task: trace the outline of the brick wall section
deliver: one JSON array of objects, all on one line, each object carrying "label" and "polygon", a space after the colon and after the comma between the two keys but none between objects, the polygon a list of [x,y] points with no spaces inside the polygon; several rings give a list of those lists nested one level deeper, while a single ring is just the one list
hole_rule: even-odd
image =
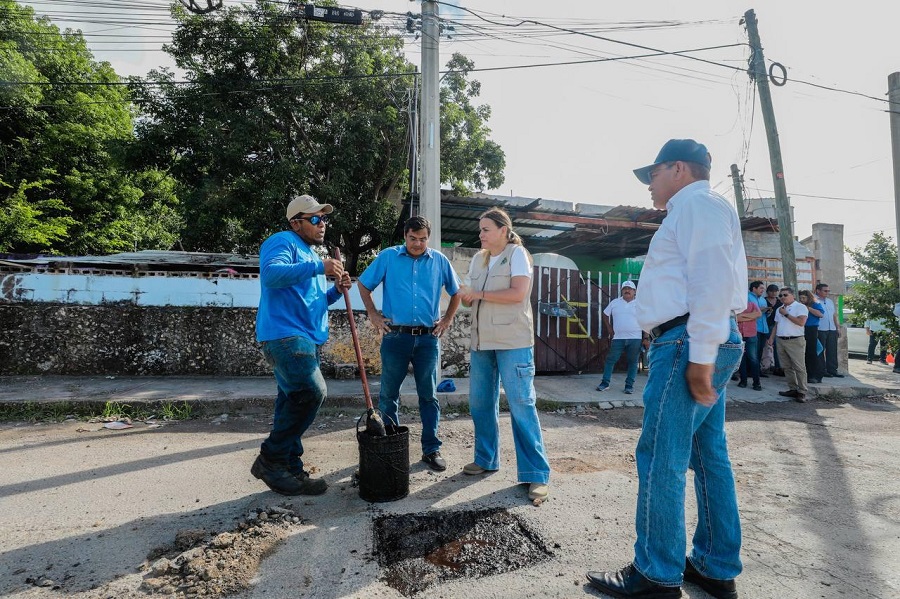
[{"label": "brick wall section", "polygon": [[[197,307],[144,307],[126,303],[91,306],[25,302],[0,305],[0,375],[22,375],[45,374],[70,375],[214,375],[232,376],[263,375],[271,373],[254,339],[256,309]],[[469,313],[459,311],[452,330],[446,334],[442,343],[442,365],[445,376],[466,376],[469,363]],[[331,311],[331,336],[322,351],[323,371],[330,376],[335,363],[356,363],[347,314],[340,311]],[[379,343],[363,312],[355,315],[368,373],[380,374]]]}]

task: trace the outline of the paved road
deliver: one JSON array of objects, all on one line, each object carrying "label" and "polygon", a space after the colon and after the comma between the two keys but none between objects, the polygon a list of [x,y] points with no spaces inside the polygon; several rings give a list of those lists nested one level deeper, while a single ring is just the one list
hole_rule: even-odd
[{"label": "paved road", "polygon": [[[458,469],[472,458],[472,424],[466,416],[448,417],[441,424],[449,470],[435,475],[417,461],[419,428],[412,422],[410,497],[393,503],[369,504],[359,498],[351,480],[358,463],[358,447],[352,431],[357,411],[331,411],[316,422],[306,443],[308,462],[332,484],[325,496],[292,500],[270,493],[247,472],[270,423],[265,413],[201,419],[153,428],[142,422],[125,431],[104,430],[99,423],[0,424],[0,595],[15,597],[125,597],[137,590],[143,576],[136,570],[153,548],[170,543],[178,532],[198,528],[213,533],[229,530],[252,509],[274,505],[290,506],[304,518],[304,524],[264,562],[241,598],[401,598],[383,579],[384,571],[374,556],[372,521],[377,515],[498,507],[519,515],[554,552],[550,560],[503,575],[444,583],[425,592],[427,597],[507,598],[599,596],[583,586],[586,569],[617,568],[630,558],[637,481],[632,458],[642,411],[636,408],[603,410],[581,403],[540,416],[554,472],[550,500],[538,509],[526,503],[524,488],[516,484],[508,415],[500,417],[504,458],[500,472],[484,478],[463,476]],[[900,458],[900,406],[894,397],[841,400],[835,395],[805,404],[737,402],[730,406],[727,426],[742,509],[745,570],[739,581],[742,599],[900,598]],[[62,587],[56,591],[36,587],[25,581],[44,575]],[[686,584],[685,597],[706,598],[701,590]],[[696,505],[688,498],[688,521],[694,522]]]}]

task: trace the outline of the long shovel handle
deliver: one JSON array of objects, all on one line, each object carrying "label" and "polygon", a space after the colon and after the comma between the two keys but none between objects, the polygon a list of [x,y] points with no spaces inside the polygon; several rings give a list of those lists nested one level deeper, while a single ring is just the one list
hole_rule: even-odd
[{"label": "long shovel handle", "polygon": [[[348,290],[344,290],[343,294],[345,301],[351,333],[359,371],[367,409],[372,410],[374,409],[367,381],[365,367],[352,308],[351,299]],[[334,248],[334,258],[341,261],[341,255],[338,248]]]}]

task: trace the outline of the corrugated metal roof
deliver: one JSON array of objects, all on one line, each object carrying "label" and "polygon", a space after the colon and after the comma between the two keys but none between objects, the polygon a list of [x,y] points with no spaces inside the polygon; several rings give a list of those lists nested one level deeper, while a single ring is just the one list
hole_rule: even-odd
[{"label": "corrugated metal roof", "polygon": [[[442,242],[458,243],[466,247],[478,247],[478,214],[490,207],[497,206],[505,209],[511,216],[514,228],[532,253],[547,252],[562,254],[590,254],[601,260],[641,256],[646,254],[652,236],[666,215],[666,211],[629,206],[612,206],[583,204],[539,198],[511,197],[483,194],[461,197],[444,190],[441,197],[441,218]],[[741,220],[743,230],[764,231],[777,231],[777,222],[767,218],[752,217]]]}]

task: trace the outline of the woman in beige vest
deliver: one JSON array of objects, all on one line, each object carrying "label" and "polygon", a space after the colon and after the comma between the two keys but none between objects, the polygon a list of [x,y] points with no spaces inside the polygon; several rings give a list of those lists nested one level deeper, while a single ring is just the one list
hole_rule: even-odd
[{"label": "woman in beige vest", "polygon": [[529,498],[533,500],[547,499],[550,468],[545,454],[540,425],[536,408],[533,322],[530,302],[532,262],[519,237],[513,230],[509,215],[500,208],[492,208],[481,215],[479,223],[482,250],[474,256],[469,271],[470,284],[459,291],[465,306],[472,306],[470,390],[469,403],[475,429],[475,460],[463,468],[464,473],[474,475],[499,470],[499,384],[502,379],[510,410],[516,454],[518,482],[529,484]]}]

